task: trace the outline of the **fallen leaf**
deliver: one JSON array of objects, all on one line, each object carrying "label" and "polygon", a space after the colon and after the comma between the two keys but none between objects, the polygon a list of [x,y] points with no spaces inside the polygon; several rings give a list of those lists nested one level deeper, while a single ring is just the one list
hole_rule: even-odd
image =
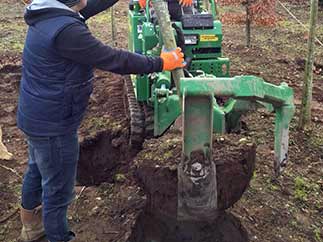
[{"label": "fallen leaf", "polygon": [[5,160],[11,160],[13,156],[13,154],[9,152],[8,151],[5,145],[3,144],[2,139],[2,129],[0,125],[0,159]]}]

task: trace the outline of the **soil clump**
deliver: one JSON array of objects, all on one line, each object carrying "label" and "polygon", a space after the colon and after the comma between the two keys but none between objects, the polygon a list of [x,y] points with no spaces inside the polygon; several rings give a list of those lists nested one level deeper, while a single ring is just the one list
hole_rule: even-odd
[{"label": "soil clump", "polygon": [[240,221],[233,215],[225,212],[215,220],[211,222],[184,222],[180,223],[175,220],[169,219],[166,221],[157,216],[143,211],[138,218],[132,233],[128,241],[129,242],[245,242],[249,241],[248,234],[245,228],[242,226]]},{"label": "soil clump", "polygon": [[[140,152],[134,162],[135,175],[144,191],[147,196],[147,210],[151,213],[172,218],[176,218],[177,212],[177,166],[181,159],[181,153],[182,149],[180,132],[172,131],[162,137],[146,141],[143,152]],[[222,136],[214,136],[212,161],[216,163],[217,175],[218,210],[222,211],[230,207],[239,200],[249,184],[255,167],[256,147],[249,138],[243,138],[243,135],[233,134]]]}]

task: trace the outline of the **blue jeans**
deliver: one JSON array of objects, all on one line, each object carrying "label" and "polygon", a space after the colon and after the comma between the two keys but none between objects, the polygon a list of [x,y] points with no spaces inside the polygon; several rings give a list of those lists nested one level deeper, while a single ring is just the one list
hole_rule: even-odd
[{"label": "blue jeans", "polygon": [[68,206],[75,197],[74,187],[76,177],[77,163],[79,156],[79,146],[77,133],[52,137],[33,137],[27,136],[29,154],[28,167],[24,177],[22,189],[22,207],[26,209],[31,210],[42,204],[43,214],[43,221],[45,230],[47,237],[50,242],[65,241],[69,241],[74,238],[74,234],[69,229],[67,219],[67,210]]}]

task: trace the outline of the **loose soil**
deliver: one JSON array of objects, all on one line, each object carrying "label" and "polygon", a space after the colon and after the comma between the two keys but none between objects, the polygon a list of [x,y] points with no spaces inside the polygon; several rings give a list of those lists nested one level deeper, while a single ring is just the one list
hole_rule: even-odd
[{"label": "loose soil", "polygon": [[249,241],[247,232],[238,219],[231,214],[224,213],[218,216],[217,219],[211,222],[192,222],[188,221],[184,222],[180,222],[168,218],[167,221],[163,220],[154,214],[146,212],[143,212],[138,218],[132,233],[129,239],[129,242],[177,242],[181,241],[207,242],[213,242],[217,241],[226,242],[245,242]]},{"label": "loose soil", "polygon": [[[177,175],[177,166],[181,160],[181,152],[182,148],[181,139],[181,133],[173,131],[157,139],[152,139],[147,141],[143,149],[134,160],[135,173],[139,183],[148,197],[146,210],[158,216],[165,216],[175,219],[177,215],[177,186],[178,182]],[[254,170],[255,164],[256,147],[251,140],[245,139],[245,135],[232,134],[221,137],[214,136],[212,161],[216,164],[217,176],[218,210],[223,211],[230,207],[239,200],[249,184],[251,178]]]},{"label": "loose soil", "polygon": [[[266,81],[277,84],[284,81],[294,88],[297,112],[291,126],[289,164],[283,175],[277,179],[273,179],[274,114],[263,112],[251,113],[243,118],[248,127],[248,135],[257,146],[257,156],[256,167],[249,187],[240,200],[227,211],[232,214],[224,215],[223,226],[214,230],[214,235],[205,232],[205,236],[222,237],[222,241],[235,241],[234,238],[225,237],[226,231],[238,231],[232,235],[240,235],[239,239],[243,240],[248,232],[250,241],[269,242],[321,242],[323,238],[323,127],[322,83],[323,48],[317,45],[314,75],[313,102],[313,129],[305,132],[299,132],[296,127],[302,88],[303,72],[307,38],[304,30],[279,7],[278,12],[283,18],[275,27],[252,27],[252,48],[245,48],[244,26],[236,25],[224,25],[224,54],[232,59],[232,75],[252,74],[263,77]],[[168,134],[160,139],[147,141],[139,155],[128,147],[128,121],[124,113],[122,98],[122,76],[96,71],[95,87],[86,116],[79,133],[81,144],[80,164],[78,174],[77,198],[70,207],[68,219],[72,230],[77,233],[79,242],[96,241],[103,242],[107,241],[116,242],[145,240],[166,241],[203,241],[212,241],[186,231],[194,231],[178,225],[178,229],[167,228],[167,237],[160,237],[164,232],[163,221],[151,214],[149,210],[143,211],[148,198],[137,182],[139,175],[135,170],[135,165],[139,158],[149,154],[154,161],[162,160],[175,161],[179,153],[174,153],[175,148],[167,144],[179,142],[176,134]],[[23,6],[19,0],[6,0],[0,2],[0,122],[4,135],[3,140],[9,151],[14,154],[14,159],[10,161],[0,160],[0,241],[9,242],[17,241],[21,226],[19,221],[18,210],[20,201],[21,178],[26,167],[27,155],[27,147],[24,135],[17,129],[15,119],[19,85],[21,74],[21,54],[26,27],[23,21]],[[110,13],[102,13],[88,22],[92,32],[105,43],[110,44],[114,43],[119,47],[126,48],[127,28],[127,1],[120,0],[115,7],[116,39],[111,40]],[[307,23],[309,10],[308,1],[285,0],[284,2],[302,22]],[[320,9],[318,32],[318,39],[323,39],[323,18]],[[221,155],[228,145],[224,142],[215,155]],[[203,229],[204,224],[198,224],[197,228]],[[238,175],[244,174],[237,171]]]}]

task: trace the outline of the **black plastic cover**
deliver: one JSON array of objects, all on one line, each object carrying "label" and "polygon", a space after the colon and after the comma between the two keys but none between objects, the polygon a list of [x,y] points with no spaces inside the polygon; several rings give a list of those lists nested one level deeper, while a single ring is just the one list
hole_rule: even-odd
[{"label": "black plastic cover", "polygon": [[213,15],[211,14],[187,14],[183,15],[181,20],[183,28],[184,29],[212,29],[214,26],[213,19]]}]

